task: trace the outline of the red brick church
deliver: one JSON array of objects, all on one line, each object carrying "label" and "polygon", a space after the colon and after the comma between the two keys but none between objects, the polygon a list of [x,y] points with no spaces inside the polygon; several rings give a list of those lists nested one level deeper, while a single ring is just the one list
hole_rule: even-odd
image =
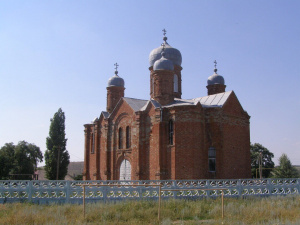
[{"label": "red brick church", "polygon": [[251,178],[250,160],[250,138],[249,121],[250,117],[242,107],[237,97],[233,91],[225,91],[226,86],[223,77],[217,73],[216,62],[214,72],[207,80],[207,96],[190,99],[182,99],[182,66],[181,68],[182,58],[180,51],[170,46],[167,42],[168,37],[164,36],[162,45],[151,51],[149,58],[150,66],[150,100],[143,100],[134,98],[124,97],[125,87],[123,79],[118,76],[117,63],[115,75],[109,79],[107,87],[107,108],[90,124],[85,124],[85,143],[84,180],[139,180],[220,179]]}]

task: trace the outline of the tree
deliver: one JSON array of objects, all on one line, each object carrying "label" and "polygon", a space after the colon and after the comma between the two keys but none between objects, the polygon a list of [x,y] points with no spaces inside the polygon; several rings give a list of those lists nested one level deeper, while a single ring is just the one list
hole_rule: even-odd
[{"label": "tree", "polygon": [[0,150],[0,163],[1,167],[0,172],[0,179],[2,180],[9,179],[9,174],[13,167],[14,161],[14,157],[15,145],[12,143],[6,143]]},{"label": "tree", "polygon": [[45,167],[46,177],[50,180],[63,180],[67,173],[69,162],[69,154],[66,148],[67,139],[65,137],[65,117],[64,113],[60,107],[52,119],[50,119],[51,122],[49,132],[49,137],[47,137],[46,142],[47,149],[45,153]]},{"label": "tree", "polygon": [[260,152],[262,155],[262,175],[264,178],[268,178],[269,177],[271,172],[271,168],[274,168],[274,163],[272,160],[273,157],[274,159],[274,154],[271,152],[266,148],[260,144],[259,143],[255,143],[254,145],[250,144],[251,160],[251,169],[252,177],[256,177],[256,171],[259,167],[259,160]]},{"label": "tree", "polygon": [[273,172],[272,173],[274,178],[297,178],[299,177],[299,173],[297,169],[296,168],[292,166],[291,162],[287,156],[286,154],[282,154],[280,158],[279,159],[279,166],[275,168]]},{"label": "tree", "polygon": [[16,146],[12,143],[6,143],[0,150],[0,161],[1,165],[0,178],[3,179],[7,179],[11,178],[8,174],[15,174],[12,179],[18,179],[22,180],[27,179],[31,179],[37,166],[37,162],[42,162],[43,158],[43,154],[40,150],[40,148],[33,144],[28,143],[25,141],[20,141]]}]

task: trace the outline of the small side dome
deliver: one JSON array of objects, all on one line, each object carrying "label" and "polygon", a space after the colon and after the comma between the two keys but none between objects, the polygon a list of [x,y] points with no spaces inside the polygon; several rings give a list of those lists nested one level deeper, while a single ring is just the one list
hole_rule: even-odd
[{"label": "small side dome", "polygon": [[108,87],[114,86],[119,87],[124,87],[125,85],[124,80],[120,77],[118,75],[118,70],[117,70],[119,65],[117,63],[113,64],[115,65],[115,75],[109,79],[108,83]]},{"label": "small side dome", "polygon": [[172,61],[164,57],[164,53],[165,52],[161,53],[161,58],[154,63],[153,68],[154,71],[159,70],[167,70],[172,71],[174,70],[174,66],[172,62]]},{"label": "small side dome", "polygon": [[217,73],[217,69],[215,68],[214,70],[214,74],[209,77],[207,81],[208,86],[209,85],[220,84],[225,85],[225,81],[223,77],[224,76],[222,76],[218,74]]},{"label": "small side dome", "polygon": [[115,86],[120,87],[124,87],[124,80],[120,77],[117,75],[115,75],[109,79],[108,82],[108,87]]},{"label": "small side dome", "polygon": [[224,85],[225,83],[224,78],[220,75],[216,74],[211,75],[208,79],[207,82],[208,85],[219,84],[220,84]]}]

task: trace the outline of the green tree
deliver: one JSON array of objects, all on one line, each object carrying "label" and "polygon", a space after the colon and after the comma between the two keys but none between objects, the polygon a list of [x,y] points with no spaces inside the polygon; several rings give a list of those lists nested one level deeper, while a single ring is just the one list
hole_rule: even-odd
[{"label": "green tree", "polygon": [[299,177],[299,173],[297,169],[296,168],[292,166],[291,162],[287,156],[286,154],[282,154],[280,158],[279,159],[279,166],[275,168],[273,172],[272,173],[274,178],[297,178]]},{"label": "green tree", "polygon": [[259,167],[259,156],[261,152],[262,154],[262,166],[263,170],[262,171],[262,175],[264,178],[268,178],[269,177],[271,172],[271,168],[274,168],[274,164],[275,165],[272,159],[273,157],[274,159],[274,154],[271,152],[266,148],[260,144],[258,143],[254,143],[256,144],[250,144],[251,160],[251,169],[252,177],[256,178],[256,171]]},{"label": "green tree", "polygon": [[0,179],[2,180],[9,179],[9,174],[12,169],[13,169],[14,161],[14,157],[15,145],[12,143],[6,143],[0,150],[0,163],[1,167],[0,172]]},{"label": "green tree", "polygon": [[46,176],[49,180],[53,180],[57,179],[59,180],[63,180],[67,174],[67,171],[69,163],[69,154],[66,148],[67,139],[65,137],[65,114],[60,107],[59,110],[55,113],[53,118],[49,120],[51,121],[49,132],[49,137],[47,137],[46,142],[47,149],[45,153],[45,168]]},{"label": "green tree", "polygon": [[37,162],[42,162],[43,158],[43,154],[40,150],[40,148],[33,144],[28,143],[25,141],[20,141],[16,146],[12,143],[6,143],[0,150],[0,161],[1,165],[0,178],[3,179],[10,179],[9,174],[18,174],[13,176],[13,179],[18,179],[22,180],[27,179],[31,179],[37,166]]},{"label": "green tree", "polygon": [[19,175],[14,176],[14,179],[31,179],[31,176],[21,175],[22,174],[33,174],[37,166],[37,162],[42,162],[43,158],[42,152],[41,152],[39,147],[38,147],[33,144],[28,143],[25,141],[20,141],[16,147],[15,146],[14,157],[14,163],[13,168],[11,172],[13,174],[21,174]]}]

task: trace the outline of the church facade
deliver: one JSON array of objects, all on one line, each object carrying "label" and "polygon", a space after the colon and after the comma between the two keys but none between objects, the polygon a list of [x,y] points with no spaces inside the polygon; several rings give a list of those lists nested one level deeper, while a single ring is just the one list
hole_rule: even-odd
[{"label": "church facade", "polygon": [[107,108],[90,124],[85,124],[84,172],[83,176],[84,180],[147,180],[210,179],[228,179],[251,178],[250,155],[250,117],[242,107],[234,92],[225,90],[226,86],[223,77],[217,73],[216,65],[213,75],[208,78],[207,85],[207,96],[187,100],[182,98],[181,73],[182,69],[181,65],[182,59],[180,51],[170,46],[164,36],[162,45],[151,51],[149,58],[150,66],[150,100],[146,100],[124,97],[125,87],[123,79],[118,76],[117,63],[115,75],[109,79],[107,87]]}]

